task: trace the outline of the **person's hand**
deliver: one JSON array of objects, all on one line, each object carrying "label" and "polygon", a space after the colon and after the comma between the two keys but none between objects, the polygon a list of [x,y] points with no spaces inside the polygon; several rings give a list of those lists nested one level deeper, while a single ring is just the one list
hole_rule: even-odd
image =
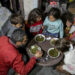
[{"label": "person's hand", "polygon": [[42,57],[43,54],[42,51],[37,50],[37,51],[35,55],[36,58],[38,58]]},{"label": "person's hand", "polygon": [[63,72],[63,68],[62,65],[60,65],[56,67],[57,70],[61,72]]},{"label": "person's hand", "polygon": [[44,26],[42,26],[42,29],[44,29]]}]

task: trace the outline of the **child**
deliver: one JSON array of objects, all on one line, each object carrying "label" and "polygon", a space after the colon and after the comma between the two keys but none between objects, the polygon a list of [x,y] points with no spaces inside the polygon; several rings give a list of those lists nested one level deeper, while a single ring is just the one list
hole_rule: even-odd
[{"label": "child", "polygon": [[12,34],[15,29],[21,28],[21,30],[24,26],[24,20],[22,16],[17,14],[13,14],[10,19],[9,23],[8,24],[4,29],[3,31],[4,35],[8,35],[6,36],[11,37]]},{"label": "child", "polygon": [[29,15],[28,22],[29,26],[28,24],[29,27],[29,30],[32,35],[35,36],[37,34],[42,33],[42,26],[43,22],[42,21],[42,12],[37,8],[36,8],[32,10]]},{"label": "child", "polygon": [[75,57],[74,59],[75,55],[75,49],[71,50],[73,51],[67,51],[69,52],[65,53],[64,64],[62,67],[62,69],[70,73],[71,74],[75,74]]},{"label": "child", "polygon": [[[56,46],[58,49],[61,50],[62,52],[64,52],[64,64],[61,64],[60,66],[57,66],[57,69],[60,70],[61,72],[65,72],[68,73],[69,72],[70,74],[75,74],[75,58],[74,58],[75,57],[75,49],[73,49],[74,47],[73,45],[75,45],[75,43],[71,41],[69,41],[65,39],[61,39],[61,40],[59,40],[60,42],[58,43],[59,47],[57,46],[57,43]],[[66,72],[67,71],[67,72]]]},{"label": "child", "polygon": [[47,27],[45,28],[47,28],[46,33],[42,33],[48,35],[55,37],[58,37],[60,32],[60,38],[63,38],[63,24],[60,18],[60,14],[61,14],[59,10],[60,9],[55,8],[51,8],[51,10],[50,10],[48,15],[45,20],[43,24],[44,27],[43,28]]},{"label": "child", "polygon": [[75,41],[75,20],[74,18],[74,23],[71,28],[69,33],[71,34],[70,39],[74,41]]},{"label": "child", "polygon": [[65,37],[69,38],[70,37],[70,33],[69,33],[72,25],[73,23],[73,15],[69,12],[67,12],[66,17],[66,24],[65,33]]}]

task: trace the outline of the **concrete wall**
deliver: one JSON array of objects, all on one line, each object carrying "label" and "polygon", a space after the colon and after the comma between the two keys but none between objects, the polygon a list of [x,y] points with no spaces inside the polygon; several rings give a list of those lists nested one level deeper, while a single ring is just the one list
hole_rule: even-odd
[{"label": "concrete wall", "polygon": [[38,0],[24,0],[24,7],[25,17],[26,21],[28,18],[29,12],[33,9],[38,7]]}]

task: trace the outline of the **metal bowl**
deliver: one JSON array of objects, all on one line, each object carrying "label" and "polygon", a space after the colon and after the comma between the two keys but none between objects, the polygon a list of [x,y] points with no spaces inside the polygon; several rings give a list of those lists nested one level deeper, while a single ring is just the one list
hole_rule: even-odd
[{"label": "metal bowl", "polygon": [[35,55],[35,54],[31,52],[32,51],[30,50],[35,48],[35,45],[37,48],[37,50],[41,51],[41,48],[37,45],[35,44],[34,46],[33,44],[30,48],[32,49],[29,49],[30,53],[30,54]]},{"label": "metal bowl", "polygon": [[51,56],[49,53],[49,51],[53,50],[55,48],[52,48],[48,49],[47,53],[49,54],[47,55],[51,57],[49,58],[58,58],[60,56],[60,52],[58,50],[58,55],[55,57]]},{"label": "metal bowl", "polygon": [[[41,43],[45,41],[45,38],[46,37],[42,34],[37,34],[34,39],[35,39],[35,41],[39,43]],[[44,39],[43,41],[37,41],[36,39],[38,36],[41,37],[43,37]]]}]

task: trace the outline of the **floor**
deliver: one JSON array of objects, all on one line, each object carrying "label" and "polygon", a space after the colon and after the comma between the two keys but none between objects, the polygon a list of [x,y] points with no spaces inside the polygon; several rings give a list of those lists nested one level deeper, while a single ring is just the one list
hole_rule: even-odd
[{"label": "floor", "polygon": [[[59,72],[52,67],[47,67],[35,66],[33,69],[28,75],[67,75],[63,73],[61,73]],[[8,73],[8,75],[14,75],[14,71],[15,70],[11,69],[10,70]]]},{"label": "floor", "polygon": [[33,70],[29,75],[67,75],[63,73],[61,73],[57,71],[52,67],[42,67],[38,66],[34,69]]}]

